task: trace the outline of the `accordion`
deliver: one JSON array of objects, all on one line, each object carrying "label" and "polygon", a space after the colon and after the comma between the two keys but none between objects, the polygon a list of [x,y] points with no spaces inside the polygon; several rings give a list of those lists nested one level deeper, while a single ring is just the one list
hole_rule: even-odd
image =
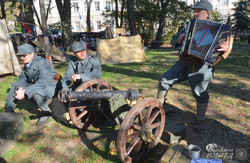
[{"label": "accordion", "polygon": [[206,20],[194,19],[192,19],[188,24],[186,30],[186,36],[182,46],[180,50],[180,56],[187,57],[191,57],[196,59],[200,59],[207,62],[214,64],[218,59],[220,55],[218,44],[222,41],[226,41],[231,32],[231,27],[230,25],[222,24]]}]

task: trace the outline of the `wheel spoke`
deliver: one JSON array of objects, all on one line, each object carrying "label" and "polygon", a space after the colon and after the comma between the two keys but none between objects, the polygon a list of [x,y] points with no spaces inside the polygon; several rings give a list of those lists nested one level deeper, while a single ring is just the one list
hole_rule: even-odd
[{"label": "wheel spoke", "polygon": [[138,125],[133,123],[131,126],[133,128],[139,131],[143,128],[142,127]]},{"label": "wheel spoke", "polygon": [[161,122],[156,122],[158,123],[155,123],[151,125],[151,129],[153,129],[157,127],[161,126]]},{"label": "wheel spoke", "polygon": [[93,85],[91,85],[90,88],[90,92],[93,92]]},{"label": "wheel spoke", "polygon": [[90,113],[88,114],[86,119],[85,122],[86,123],[89,121],[92,115],[92,112],[88,112]]},{"label": "wheel spoke", "polygon": [[160,113],[160,111],[158,109],[152,116],[149,120],[149,124],[153,124],[152,123],[155,119]]},{"label": "wheel spoke", "polygon": [[142,142],[144,141],[140,140],[136,145],[134,149],[135,153],[139,152],[139,151],[141,148]]},{"label": "wheel spoke", "polygon": [[129,155],[132,151],[136,145],[140,140],[140,138],[139,137],[135,137],[132,141],[130,145],[127,150],[127,155]]},{"label": "wheel spoke", "polygon": [[81,118],[87,114],[89,112],[86,110],[84,110],[81,114],[77,116],[77,120],[81,119]]},{"label": "wheel spoke", "polygon": [[151,114],[153,107],[154,106],[149,106],[147,110],[146,114],[144,118],[144,122],[147,122]]},{"label": "wheel spoke", "polygon": [[142,117],[142,112],[140,112],[139,115],[139,121],[140,121],[142,126],[144,126],[143,115]]},{"label": "wheel spoke", "polygon": [[100,90],[100,84],[98,84],[96,90],[96,92],[99,92]]},{"label": "wheel spoke", "polygon": [[88,106],[77,106],[73,108],[77,109],[83,109],[87,107]]},{"label": "wheel spoke", "polygon": [[154,136],[154,135],[151,134],[150,137],[154,142],[156,140]]},{"label": "wheel spoke", "polygon": [[137,137],[141,134],[137,131],[134,132],[127,136],[127,141],[128,141],[134,138],[135,137]]}]

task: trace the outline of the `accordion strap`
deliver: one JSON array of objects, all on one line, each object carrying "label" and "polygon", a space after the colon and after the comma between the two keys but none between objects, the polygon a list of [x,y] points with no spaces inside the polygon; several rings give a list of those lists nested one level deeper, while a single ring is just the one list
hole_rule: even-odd
[{"label": "accordion strap", "polygon": [[231,37],[233,36],[229,37],[229,45],[227,51],[224,52],[221,56],[214,64],[215,66],[222,58],[225,59],[226,59],[230,53],[232,49],[233,45],[233,37]]}]

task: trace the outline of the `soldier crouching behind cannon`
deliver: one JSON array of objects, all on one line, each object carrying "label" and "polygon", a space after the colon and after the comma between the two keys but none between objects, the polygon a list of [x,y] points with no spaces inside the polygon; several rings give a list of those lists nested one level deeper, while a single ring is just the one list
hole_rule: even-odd
[{"label": "soldier crouching behind cannon", "polygon": [[[72,50],[75,56],[70,59],[65,75],[63,79],[62,88],[63,91],[68,91],[70,87],[73,91],[74,90],[83,82],[102,77],[101,76],[101,66],[99,60],[95,55],[87,54],[86,45],[87,44],[83,41],[76,41],[71,44],[71,46]],[[73,79],[74,84],[72,86],[71,83]]]}]

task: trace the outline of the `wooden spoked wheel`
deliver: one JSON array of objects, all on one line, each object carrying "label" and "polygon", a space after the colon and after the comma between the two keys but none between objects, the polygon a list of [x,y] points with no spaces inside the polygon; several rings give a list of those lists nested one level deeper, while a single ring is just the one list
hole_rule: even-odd
[{"label": "wooden spoked wheel", "polygon": [[120,155],[120,158],[125,162],[132,162],[132,160],[138,160],[145,156],[153,147],[157,145],[162,135],[164,129],[165,123],[165,114],[162,103],[158,100],[153,98],[145,98],[137,103],[128,113],[124,119],[120,127],[117,139],[117,149]]},{"label": "wooden spoked wheel", "polygon": [[[95,104],[93,103],[98,103],[99,100],[80,100],[76,101],[70,101],[69,106],[69,112],[70,118],[75,126],[80,129],[82,129],[87,122],[89,121],[92,116],[93,112],[92,113],[91,107]],[[76,92],[81,92],[85,91],[94,92],[98,92],[104,89],[107,90],[112,90],[112,88],[110,84],[106,81],[102,79],[95,79],[83,83],[79,86],[77,88],[75,91]]]}]

